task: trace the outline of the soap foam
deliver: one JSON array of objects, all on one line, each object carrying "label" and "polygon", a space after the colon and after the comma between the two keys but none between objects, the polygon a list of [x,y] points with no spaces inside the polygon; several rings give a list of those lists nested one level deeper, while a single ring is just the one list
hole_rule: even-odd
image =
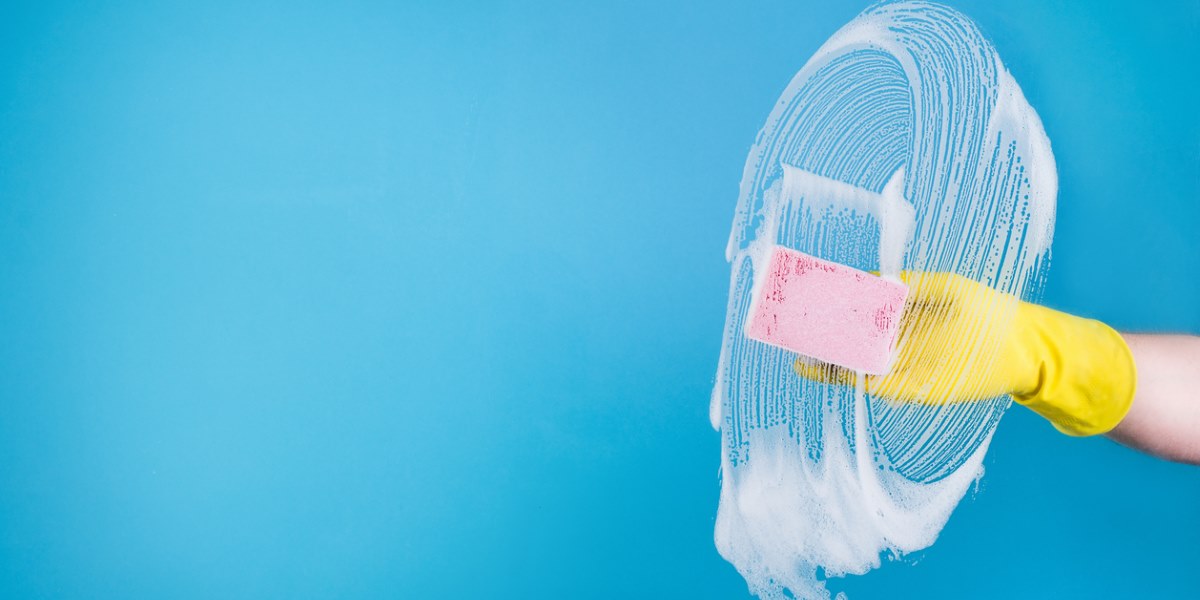
[{"label": "soap foam", "polygon": [[[796,354],[747,339],[744,330],[754,294],[765,279],[772,247],[781,245],[828,260],[893,277],[902,269],[953,272],[1028,301],[1038,299],[1052,239],[1057,178],[1050,146],[1040,122],[994,50],[970,20],[951,9],[921,1],[874,5],[827,41],[789,84],[748,156],[727,253],[732,266],[729,306],[710,416],[722,433],[721,492],[715,536],[718,549],[745,577],[751,590],[765,598],[827,598],[826,578],[867,572],[882,562],[931,545],[968,487],[982,475],[982,461],[995,426],[1011,401],[1007,396],[944,406],[892,403],[865,394],[861,375],[855,388],[802,379],[791,370]],[[998,309],[992,322],[979,324],[978,342],[968,356],[944,357],[947,374],[963,363],[985,366],[995,353],[986,332],[1002,330],[1012,310]]]}]

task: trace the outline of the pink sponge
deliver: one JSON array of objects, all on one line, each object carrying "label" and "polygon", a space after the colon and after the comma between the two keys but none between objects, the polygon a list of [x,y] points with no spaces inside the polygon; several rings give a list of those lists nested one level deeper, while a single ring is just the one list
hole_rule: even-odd
[{"label": "pink sponge", "polygon": [[783,247],[775,247],[769,268],[752,310],[746,334],[750,338],[815,358],[819,360],[870,374],[886,374],[908,292],[907,286],[843,265],[823,260]]}]

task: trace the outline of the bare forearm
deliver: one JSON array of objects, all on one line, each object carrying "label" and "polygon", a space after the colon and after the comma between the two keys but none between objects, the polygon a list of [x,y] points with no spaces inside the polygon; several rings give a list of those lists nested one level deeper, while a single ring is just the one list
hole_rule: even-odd
[{"label": "bare forearm", "polygon": [[1200,465],[1200,337],[1182,335],[1122,334],[1131,349],[1137,369],[1137,389],[1132,406],[1122,421],[1109,433],[1109,437],[1123,444],[1168,460]]}]

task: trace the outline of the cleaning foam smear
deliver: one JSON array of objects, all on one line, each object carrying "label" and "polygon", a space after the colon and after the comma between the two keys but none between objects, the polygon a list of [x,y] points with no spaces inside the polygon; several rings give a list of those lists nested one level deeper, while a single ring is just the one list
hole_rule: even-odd
[{"label": "cleaning foam smear", "polygon": [[[721,489],[715,536],[718,549],[744,576],[752,592],[766,598],[828,598],[830,578],[865,573],[887,559],[930,546],[961,498],[982,473],[982,460],[994,428],[1010,402],[1008,396],[941,406],[894,403],[865,394],[862,375],[854,388],[799,378],[791,367],[798,354],[746,337],[753,299],[767,280],[773,248],[783,246],[832,262],[893,277],[902,270],[953,272],[1027,300],[1037,300],[1043,285],[1053,230],[1057,177],[1049,143],[1038,118],[993,49],[970,19],[946,7],[922,1],[875,5],[845,26],[818,50],[784,92],[747,159],[727,254],[732,266],[728,313],[711,408],[712,424],[722,432]],[[981,335],[970,360],[987,360],[991,336]],[[999,310],[993,323],[980,324],[980,331],[1003,329],[1008,314]]]}]

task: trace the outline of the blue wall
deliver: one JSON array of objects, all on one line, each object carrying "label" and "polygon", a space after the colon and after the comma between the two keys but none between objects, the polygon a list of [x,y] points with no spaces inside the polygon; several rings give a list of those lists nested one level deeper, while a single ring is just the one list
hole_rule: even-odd
[{"label": "blue wall", "polygon": [[[720,437],[706,422],[729,281],[723,252],[745,154],[779,93],[818,45],[865,6],[859,2],[682,2],[342,4],[211,2],[173,8],[151,3],[6,3],[0,15],[0,596],[33,598],[560,597],[746,597],[744,582],[712,547]],[[954,2],[988,33],[1045,122],[1060,168],[1059,218],[1046,303],[1127,329],[1200,332],[1200,123],[1196,115],[1200,4],[1168,1],[1135,11],[1124,2]],[[999,427],[979,492],[965,500],[934,547],[866,577],[832,585],[857,597],[957,598],[1182,596],[1200,587],[1200,471],[1140,456],[1104,439],[1070,440],[1017,406]]]}]

